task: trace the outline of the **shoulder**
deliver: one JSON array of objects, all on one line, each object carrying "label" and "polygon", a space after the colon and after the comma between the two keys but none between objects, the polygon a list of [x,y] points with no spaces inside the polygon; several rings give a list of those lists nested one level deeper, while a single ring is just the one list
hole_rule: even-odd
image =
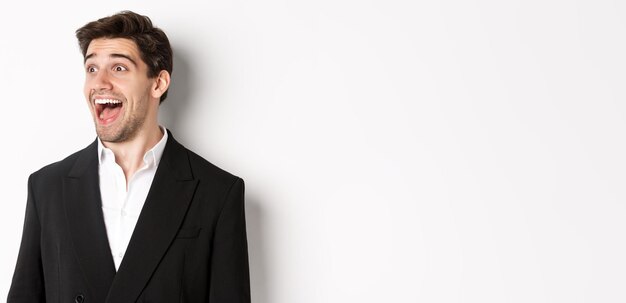
[{"label": "shoulder", "polygon": [[187,168],[183,170],[188,170],[187,180],[194,180],[197,184],[195,196],[198,200],[208,202],[200,204],[207,207],[212,210],[211,213],[219,213],[222,208],[230,201],[243,201],[244,183],[243,179],[225,170],[210,162],[201,156],[179,144],[180,148],[179,159],[185,159],[186,164],[179,165]]},{"label": "shoulder", "polygon": [[190,164],[193,174],[199,178],[210,178],[220,182],[231,184],[237,179],[241,179],[241,178],[230,172],[218,166],[207,160],[201,156],[192,151],[187,149]]},{"label": "shoulder", "polygon": [[32,173],[30,178],[32,182],[47,182],[51,180],[62,178],[69,175],[72,170],[76,165],[76,162],[80,159],[92,158],[97,159],[97,148],[94,141],[93,143],[83,149],[76,152],[59,161],[47,165]]},{"label": "shoulder", "polygon": [[194,152],[184,146],[173,138],[170,134],[163,157],[168,164],[172,166],[174,173],[181,178],[186,178],[197,179],[203,184],[218,188],[231,187],[236,181],[242,181],[242,179],[234,174],[216,165]]},{"label": "shoulder", "polygon": [[192,174],[196,178],[202,180],[208,180],[222,186],[226,187],[230,187],[232,184],[241,179],[240,177],[218,166],[199,155],[193,151],[186,149]]}]

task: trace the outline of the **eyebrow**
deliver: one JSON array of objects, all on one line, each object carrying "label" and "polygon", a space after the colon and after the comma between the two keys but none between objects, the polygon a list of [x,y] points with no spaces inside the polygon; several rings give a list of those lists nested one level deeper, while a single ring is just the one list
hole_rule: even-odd
[{"label": "eyebrow", "polygon": [[[123,58],[129,60],[133,65],[137,66],[136,62],[129,56],[124,54],[116,53],[112,53],[114,54],[110,54],[109,57],[114,58]],[[89,59],[97,56],[96,53],[91,53],[84,58],[84,64]]]}]

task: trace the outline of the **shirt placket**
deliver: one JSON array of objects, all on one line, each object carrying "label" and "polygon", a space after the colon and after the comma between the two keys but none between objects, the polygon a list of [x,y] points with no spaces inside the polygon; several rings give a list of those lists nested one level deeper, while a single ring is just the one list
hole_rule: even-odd
[{"label": "shirt placket", "polygon": [[118,166],[121,176],[118,187],[121,188],[119,198],[121,204],[119,216],[120,220],[118,239],[118,248],[117,257],[120,265],[123,258],[134,229],[134,221],[129,218],[130,213],[129,209],[133,209],[134,205],[129,205],[134,202],[132,198],[133,194],[133,189],[135,181],[140,178],[142,173],[149,168],[149,164],[144,162],[144,166],[139,169],[130,179],[128,182],[128,186],[126,186],[126,180],[121,167]]},{"label": "shirt placket", "polygon": [[125,176],[122,169],[119,165],[115,164],[115,168],[117,193],[118,209],[119,213],[117,215],[119,219],[118,224],[116,240],[116,250],[114,254],[118,268],[122,260],[125,252],[122,240],[124,236],[125,230],[125,216],[123,215],[125,211],[125,207],[128,195]]}]

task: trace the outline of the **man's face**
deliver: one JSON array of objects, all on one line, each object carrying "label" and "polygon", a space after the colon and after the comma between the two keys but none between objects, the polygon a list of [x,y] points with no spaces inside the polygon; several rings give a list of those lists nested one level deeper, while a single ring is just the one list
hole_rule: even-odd
[{"label": "man's face", "polygon": [[141,129],[147,118],[156,117],[156,112],[158,108],[158,100],[150,95],[151,90],[155,84],[155,79],[147,77],[147,66],[142,60],[138,49],[134,41],[124,38],[104,39],[106,38],[92,40],[87,50],[85,58],[85,66],[86,76],[84,88],[84,93],[93,117],[97,134],[103,142],[123,142],[134,138]]}]

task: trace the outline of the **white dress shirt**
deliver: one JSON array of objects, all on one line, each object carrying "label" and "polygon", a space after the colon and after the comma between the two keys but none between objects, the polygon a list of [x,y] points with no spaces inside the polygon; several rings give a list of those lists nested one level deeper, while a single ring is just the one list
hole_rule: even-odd
[{"label": "white dress shirt", "polygon": [[143,161],[144,165],[132,176],[128,183],[128,190],[126,186],[126,179],[122,168],[116,163],[113,151],[105,147],[98,138],[99,176],[99,181],[104,219],[107,235],[116,270],[118,270],[123,258],[147,196],[165,147],[168,135],[165,127],[160,127],[164,134],[161,140],[153,147],[144,154]]}]

